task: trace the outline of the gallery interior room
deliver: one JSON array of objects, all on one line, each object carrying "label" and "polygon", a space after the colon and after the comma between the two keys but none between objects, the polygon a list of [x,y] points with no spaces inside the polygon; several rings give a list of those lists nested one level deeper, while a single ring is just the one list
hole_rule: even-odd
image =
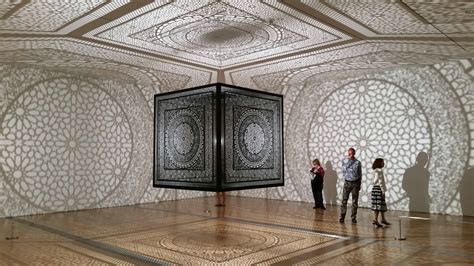
[{"label": "gallery interior room", "polygon": [[[0,265],[200,265],[425,264],[474,264],[474,2],[469,0],[198,0],[4,0],[0,4]],[[314,202],[312,165],[317,158],[324,172],[322,186],[323,206]],[[359,161],[361,176],[353,182],[344,165],[346,161]],[[379,188],[387,210],[374,211],[374,187]],[[340,221],[344,194],[350,188],[346,218]],[[193,96],[188,89],[208,86],[213,89]],[[374,214],[382,213],[387,224],[374,223]],[[375,158],[383,159],[382,168],[373,167]],[[384,179],[384,187],[374,182],[374,176]],[[355,148],[355,159],[350,157],[349,148]],[[195,184],[216,184],[214,189]],[[172,95],[185,95],[183,100]]]}]

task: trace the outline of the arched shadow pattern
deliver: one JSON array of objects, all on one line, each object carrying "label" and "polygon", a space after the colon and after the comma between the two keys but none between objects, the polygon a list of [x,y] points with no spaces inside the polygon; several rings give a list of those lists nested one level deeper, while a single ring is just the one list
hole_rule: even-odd
[{"label": "arched shadow pattern", "polygon": [[[306,162],[311,158],[319,158],[325,161],[331,161],[340,179],[340,162],[345,155],[347,147],[354,146],[358,151],[357,157],[363,162],[363,182],[360,206],[370,207],[369,188],[371,184],[371,161],[376,157],[384,157],[387,163],[385,171],[388,189],[387,198],[390,209],[409,210],[409,201],[402,186],[405,170],[413,166],[414,158],[421,150],[430,156],[430,164],[426,170],[430,173],[430,184],[425,186],[426,194],[431,196],[431,206],[421,208],[425,211],[441,213],[461,214],[461,207],[459,201],[458,187],[469,161],[472,148],[468,142],[472,116],[470,115],[472,102],[472,77],[466,76],[460,66],[454,62],[430,67],[395,70],[338,80],[324,81],[304,87],[293,87],[287,90],[287,94],[296,95],[290,90],[300,90],[295,100],[299,104],[293,106],[287,119],[286,130],[286,149],[287,167],[296,191],[285,190],[287,196],[300,195],[306,186],[295,177],[301,176],[306,167],[302,162]],[[340,197],[343,182],[339,180],[336,186]],[[305,142],[308,146],[302,147],[299,143]],[[466,132],[461,134],[454,134],[454,132]],[[418,202],[415,197],[413,203]],[[451,78],[445,78],[449,74]]]},{"label": "arched shadow pattern", "polygon": [[[150,191],[152,167],[150,155],[152,147],[153,123],[148,103],[144,94],[148,94],[148,90],[143,90],[136,84],[93,76],[56,72],[49,67],[9,65],[0,65],[0,81],[2,85],[0,101],[0,193],[0,216],[14,216],[50,212],[126,205],[172,198],[174,194],[164,191]],[[173,197],[188,197],[192,194],[180,192]]]}]

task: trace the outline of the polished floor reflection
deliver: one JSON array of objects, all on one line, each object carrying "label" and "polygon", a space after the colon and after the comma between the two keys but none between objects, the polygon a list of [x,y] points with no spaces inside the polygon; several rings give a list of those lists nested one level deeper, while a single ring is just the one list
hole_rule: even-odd
[{"label": "polished floor reflection", "polygon": [[[311,204],[239,197],[228,197],[225,207],[216,207],[213,197],[211,197],[120,207],[0,219],[0,265],[33,265],[138,264],[231,265],[266,264],[287,265],[336,264],[399,264],[444,263],[474,264],[474,217],[461,217],[400,212],[389,212],[387,217],[393,225],[377,229],[371,224],[372,214],[369,209],[360,209],[357,225],[351,224],[349,218],[343,225],[337,221],[339,209],[335,206],[327,206],[327,210],[313,210]],[[401,236],[407,240],[397,240]]]}]

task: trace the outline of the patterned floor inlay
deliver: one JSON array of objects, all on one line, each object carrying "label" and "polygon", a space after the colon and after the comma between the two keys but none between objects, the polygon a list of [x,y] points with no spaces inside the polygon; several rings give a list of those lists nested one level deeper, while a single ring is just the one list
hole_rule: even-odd
[{"label": "patterned floor inlay", "polygon": [[319,248],[327,245],[331,242],[343,241],[338,238],[326,236],[312,232],[277,228],[251,224],[217,220],[213,219],[206,221],[181,225],[164,229],[117,237],[102,240],[103,242],[153,257],[160,257],[166,260],[175,262],[179,264],[186,264],[190,263],[205,264],[210,262],[217,263],[229,263],[237,265],[260,262],[274,257],[287,255],[296,251]]},{"label": "patterned floor inlay", "polygon": [[[0,238],[0,265],[118,265],[134,265],[139,261],[116,254],[112,254],[101,249],[97,249],[90,245],[85,245],[80,242],[58,234],[49,232],[44,228],[40,228],[19,222],[14,222],[13,233],[11,230],[11,220],[0,219],[0,231],[4,237]],[[17,239],[9,240],[5,238],[13,236]]]},{"label": "patterned floor inlay", "polygon": [[[417,214],[389,211],[386,217],[395,225],[378,228],[371,226],[372,212],[362,207],[359,211],[357,224],[351,224],[349,220],[342,224],[338,222],[339,207],[327,205],[327,210],[313,210],[311,204],[238,197],[228,197],[225,207],[214,207],[214,198],[209,197],[121,207],[0,219],[0,265],[168,265],[308,265],[323,264],[327,265],[356,264],[474,264],[474,217],[463,217],[427,214]],[[402,235],[408,239],[401,241],[394,239],[398,234],[398,220],[402,225]],[[9,236],[19,237],[13,240],[5,240]]]}]

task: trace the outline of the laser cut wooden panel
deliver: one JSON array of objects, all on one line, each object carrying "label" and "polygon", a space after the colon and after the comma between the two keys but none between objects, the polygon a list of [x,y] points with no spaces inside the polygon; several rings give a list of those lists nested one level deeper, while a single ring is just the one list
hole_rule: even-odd
[{"label": "laser cut wooden panel", "polygon": [[283,96],[219,83],[194,88],[155,95],[154,162],[154,186],[159,187],[211,191],[224,191],[279,186],[284,185],[283,164]]}]

